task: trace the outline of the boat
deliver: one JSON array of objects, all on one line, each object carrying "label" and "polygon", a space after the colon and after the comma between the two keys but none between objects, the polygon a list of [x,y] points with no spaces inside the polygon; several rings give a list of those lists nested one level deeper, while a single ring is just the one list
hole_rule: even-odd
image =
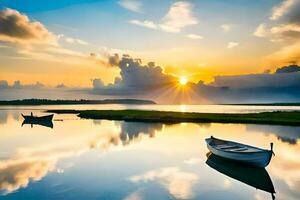
[{"label": "boat", "polygon": [[209,138],[205,139],[207,146],[211,153],[212,153],[217,156],[218,156],[234,161],[258,167],[266,167],[270,162],[273,154],[274,155],[275,155],[273,151],[273,143],[269,144],[271,145],[271,150],[268,150],[255,147],[235,142],[218,139],[212,136]]},{"label": "boat", "polygon": [[31,115],[23,115],[22,113],[22,117],[24,118],[24,120],[35,122],[42,121],[52,121],[54,114],[43,116],[38,117],[40,116],[34,116],[31,112]]},{"label": "boat", "polygon": [[30,124],[32,128],[34,124],[37,125],[45,126],[46,127],[53,128],[53,124],[52,121],[54,114],[43,116],[37,117],[39,116],[34,116],[31,112],[31,115],[23,115],[22,113],[22,117],[24,118],[23,124],[22,122],[22,127],[25,124]]},{"label": "boat", "polygon": [[266,169],[264,168],[257,167],[246,165],[238,164],[227,159],[222,158],[211,153],[208,153],[207,158],[206,164],[215,170],[223,174],[241,182],[260,190],[267,192],[271,194],[272,199],[275,199],[275,189],[271,179]]}]

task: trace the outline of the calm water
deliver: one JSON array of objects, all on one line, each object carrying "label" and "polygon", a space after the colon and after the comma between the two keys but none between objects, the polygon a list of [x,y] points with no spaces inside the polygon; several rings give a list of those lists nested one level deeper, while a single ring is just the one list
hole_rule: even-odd
[{"label": "calm water", "polygon": [[284,111],[293,111],[295,110],[300,111],[300,106],[247,106],[225,105],[161,105],[157,104],[153,105],[131,105],[109,104],[99,104],[97,105],[64,105],[30,106],[0,106],[0,110],[3,109],[20,109],[35,110],[35,109],[39,110],[44,109],[44,110],[49,109],[75,109],[80,110],[91,109],[106,110],[111,109],[115,110],[126,109],[132,109],[151,110],[168,111],[191,112],[215,113],[254,113],[261,112]]},{"label": "calm water", "polygon": [[[250,200],[254,199],[259,200],[272,199],[271,194],[251,186],[238,180],[240,177],[245,183],[245,178],[250,177],[242,170],[237,170],[235,166],[212,164],[207,160],[207,150],[204,139],[212,135],[222,138],[234,140],[269,149],[269,143],[273,141],[276,155],[263,173],[254,178],[267,190],[273,185],[276,192],[276,199],[288,200],[300,199],[300,127],[257,125],[219,124],[214,123],[208,124],[184,123],[169,125],[157,123],[141,123],[100,120],[80,120],[74,115],[55,115],[54,127],[22,125],[21,112],[29,114],[29,110],[0,110],[0,199],[76,200],[89,199],[113,200],[118,199],[130,200],[151,199],[191,199]],[[40,114],[38,110],[34,113]]]}]

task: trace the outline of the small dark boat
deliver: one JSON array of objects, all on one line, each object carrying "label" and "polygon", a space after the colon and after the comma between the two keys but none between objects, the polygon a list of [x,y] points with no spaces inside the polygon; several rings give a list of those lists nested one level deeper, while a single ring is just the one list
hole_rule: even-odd
[{"label": "small dark boat", "polygon": [[217,171],[234,179],[244,183],[257,189],[259,189],[270,193],[272,197],[272,199],[275,199],[275,190],[271,179],[268,173],[265,168],[261,168],[240,164],[239,164],[215,155],[211,153],[208,153],[207,157],[208,157],[206,164]]},{"label": "small dark boat", "polygon": [[263,149],[231,141],[222,140],[211,136],[210,138],[205,139],[208,149],[214,154],[221,157],[246,164],[258,167],[266,167],[270,162],[272,157],[273,151],[273,143],[271,143],[271,150]]},{"label": "small dark boat", "polygon": [[22,127],[25,124],[30,124],[32,128],[34,124],[43,126],[51,128],[53,128],[53,124],[52,121],[54,114],[38,117],[39,116],[34,116],[31,112],[31,115],[23,115],[22,113],[22,115],[24,119],[23,124],[22,122]]},{"label": "small dark boat", "polygon": [[31,115],[23,115],[22,113],[22,118],[23,116],[24,120],[36,122],[35,121],[37,122],[40,121],[52,121],[54,114],[43,116],[38,117],[40,116],[34,116],[31,112]]}]

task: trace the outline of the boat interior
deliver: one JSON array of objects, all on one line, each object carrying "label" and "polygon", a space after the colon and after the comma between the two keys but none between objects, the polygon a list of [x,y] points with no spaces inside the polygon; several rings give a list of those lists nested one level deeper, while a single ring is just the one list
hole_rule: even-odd
[{"label": "boat interior", "polygon": [[211,142],[211,145],[215,147],[215,148],[223,151],[236,152],[255,152],[262,151],[262,150],[257,148],[241,144],[232,142],[229,142],[213,138]]}]

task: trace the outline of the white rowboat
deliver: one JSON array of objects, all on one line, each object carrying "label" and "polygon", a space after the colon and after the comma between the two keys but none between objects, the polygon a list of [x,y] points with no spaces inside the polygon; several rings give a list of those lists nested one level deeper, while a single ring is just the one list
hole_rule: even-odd
[{"label": "white rowboat", "polygon": [[254,166],[261,167],[265,167],[269,164],[272,157],[273,151],[273,143],[271,143],[271,150],[268,150],[255,147],[235,142],[218,139],[212,136],[209,138],[205,139],[207,146],[211,153],[218,156],[235,161]]}]

